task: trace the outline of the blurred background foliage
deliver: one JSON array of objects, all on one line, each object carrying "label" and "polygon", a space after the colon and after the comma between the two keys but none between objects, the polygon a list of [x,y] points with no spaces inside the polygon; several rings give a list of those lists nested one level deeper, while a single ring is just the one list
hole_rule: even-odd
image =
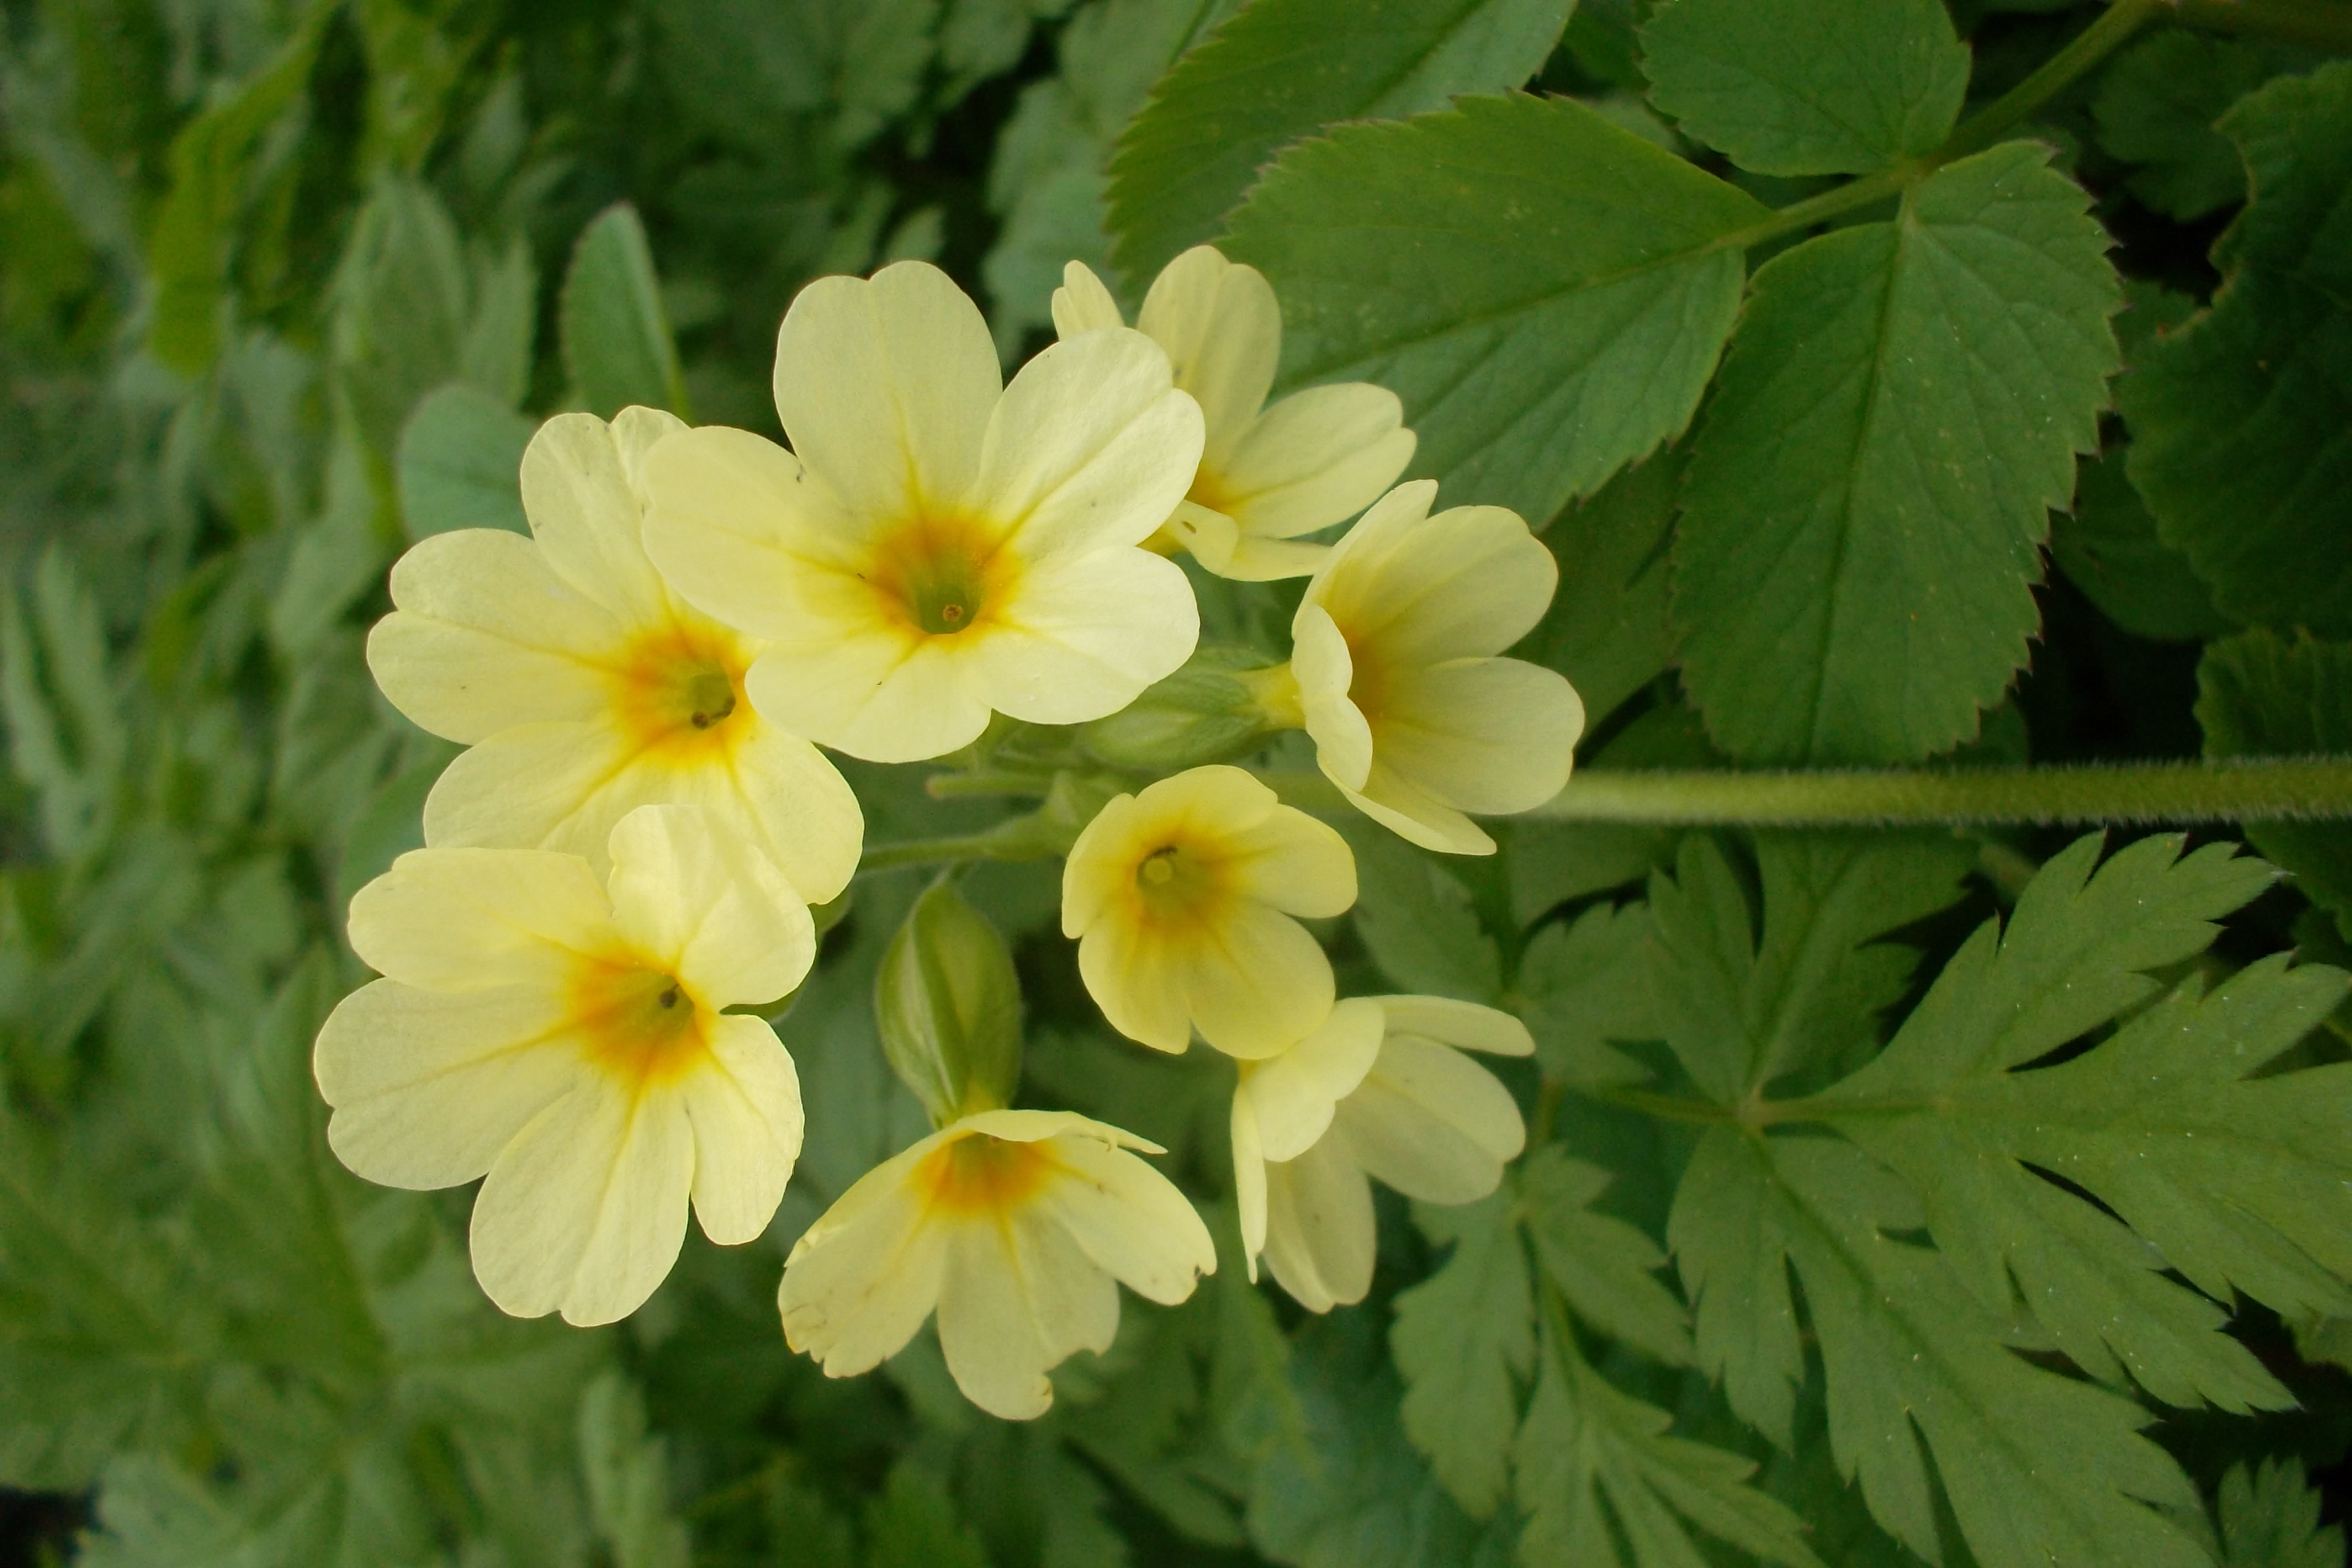
[{"label": "blurred background foliage", "polygon": [[[327,1157],[308,1055],[318,1020],[362,973],[340,940],[348,893],[413,842],[423,793],[451,753],[377,697],[360,656],[393,557],[425,531],[521,524],[513,468],[538,416],[640,402],[777,434],[766,386],[777,321],[808,278],[932,258],[981,298],[1009,364],[1044,340],[1048,292],[1073,256],[1109,272],[1102,172],[1122,129],[1170,64],[1234,6],[1210,0],[4,0],[0,41],[0,697],[11,765],[0,781],[0,1559],[200,1568],[742,1564],[1501,1563],[1517,1521],[1475,1522],[1448,1499],[1399,1426],[1387,1303],[1430,1263],[1400,1204],[1384,1209],[1381,1282],[1365,1306],[1303,1323],[1228,1266],[1180,1310],[1130,1301],[1117,1349],[1065,1368],[1049,1417],[1013,1427],[963,1405],[926,1338],[873,1378],[833,1384],[783,1347],[772,1301],[782,1247],[856,1175],[923,1129],[872,1039],[871,974],[919,878],[872,879],[783,1028],[812,1105],[809,1148],[771,1243],[722,1252],[696,1238],[653,1304],[611,1331],[504,1320],[472,1285],[462,1244],[467,1197],[368,1188]],[[1671,862],[1670,835],[1532,826],[1496,861],[1450,866],[1364,837],[1365,906],[1334,938],[1347,989],[1414,988],[1513,1001],[1555,1042],[1587,1027],[1544,1013],[1549,914]],[[2037,124],[2099,196],[2126,275],[2200,297],[2214,286],[2205,249],[2244,192],[2236,158],[2202,123],[2278,66],[2253,46],[2166,35],[2168,66],[2128,52]],[[1979,744],[1990,756],[2194,755],[2194,641],[2221,626],[2200,597],[2136,595],[2126,626],[2063,579],[2048,586],[2036,667]],[[1107,1041],[1050,927],[1055,879],[1040,867],[988,866],[973,893],[1021,948],[1034,1090],[1160,1141],[1192,1192],[1227,1187],[1222,1060],[1155,1058]],[[1578,671],[1617,766],[1708,760],[1668,675],[1662,585],[1616,597],[1562,605],[1538,654]],[[1639,102],[1633,0],[1586,0],[1542,80],[1665,144],[1675,135]],[[2336,1465],[2352,1426],[2344,1377],[2258,1321],[2249,1337],[2305,1407],[2266,1428],[2269,1448]],[[1960,0],[1983,97],[2021,76],[2082,20],[2061,0]],[[1811,1520],[1832,1561],[1899,1561],[1814,1444],[1759,1479]],[[1651,549],[1668,514],[1663,460],[1615,485],[1552,541]],[[992,805],[932,806],[908,775],[851,765],[875,842],[985,825]],[[1580,1135],[1624,1173],[1611,1205],[1654,1231],[1668,1191],[1650,1123],[1600,1114]],[[1708,1440],[1768,1458],[1688,1373],[1607,1363]],[[2136,503],[2094,469],[2057,559],[2092,582],[2103,516]],[[2246,1446],[2242,1427],[2189,1415],[2167,1429],[2209,1482]],[[2258,906],[2243,947],[2333,940],[2284,892]],[[2001,886],[1997,874],[1923,943],[1947,952]],[[1213,600],[1210,626],[1247,639],[1256,622]],[[2160,115],[2147,106],[2187,81],[2205,98]],[[1790,183],[1740,176],[1772,201],[1803,194]]]}]

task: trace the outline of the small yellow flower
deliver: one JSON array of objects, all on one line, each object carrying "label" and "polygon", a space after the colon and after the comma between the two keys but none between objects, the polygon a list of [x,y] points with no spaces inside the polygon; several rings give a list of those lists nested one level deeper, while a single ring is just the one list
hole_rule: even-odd
[{"label": "small yellow flower", "polygon": [[1047,1372],[1076,1350],[1107,1351],[1115,1337],[1120,1310],[1115,1279],[1162,1305],[1182,1302],[1216,1261],[1208,1230],[1176,1187],[1129,1151],[1164,1152],[1131,1133],[1066,1112],[992,1110],[962,1117],[868,1173],[807,1231],[791,1252],[778,1296],[787,1342],[836,1377],[864,1373],[904,1346],[935,1309],[945,1363],[968,1398],[1000,1418],[1030,1419],[1052,1405]]},{"label": "small yellow flower", "polygon": [[1583,721],[1581,702],[1567,680],[1554,670],[1496,655],[1533,629],[1549,604],[1559,570],[1550,553],[1514,512],[1492,506],[1464,507],[1427,515],[1438,487],[1417,480],[1391,489],[1343,537],[1317,573],[1294,619],[1292,664],[1304,726],[1317,744],[1318,766],[1359,808],[1413,844],[1461,855],[1493,853],[1495,843],[1465,813],[1507,814],[1531,809],[1554,796],[1567,782]]},{"label": "small yellow flower", "polygon": [[1463,1048],[1518,1057],[1533,1052],[1532,1037],[1517,1019],[1491,1008],[1427,995],[1341,1001],[1326,1025],[1283,1056],[1243,1065],[1231,1115],[1241,1231],[1254,1278],[1260,1251],[1277,1281],[1301,1304],[1318,1312],[1361,1300],[1370,1286],[1377,1239],[1368,1174],[1421,1202],[1469,1203],[1490,1193],[1524,1146],[1524,1127],[1512,1095],[1487,1070],[1460,1053]]},{"label": "small yellow flower", "polygon": [[[1180,255],[1162,270],[1147,295],[1137,326],[1166,351],[1175,368],[1175,384],[1198,400],[1205,416],[1205,446],[1189,492],[1164,524],[1159,542],[1190,550],[1212,573],[1252,582],[1307,574],[1317,569],[1325,547],[1297,542],[1299,537],[1348,519],[1375,500],[1405,468],[1417,445],[1394,393],[1367,383],[1311,387],[1265,405],[1280,356],[1281,316],[1272,288],[1257,269],[1230,262],[1212,247],[1199,246]],[[1124,324],[1118,306],[1098,277],[1073,260],[1053,299],[1054,318],[1061,338]]]},{"label": "small yellow flower", "polygon": [[355,951],[383,976],[343,999],[319,1034],[313,1070],[332,1113],[329,1144],[358,1175],[394,1187],[433,1190],[488,1176],[474,1205],[470,1244],[477,1279],[501,1310],[524,1318],[557,1311],[575,1325],[606,1323],[633,1312],[666,1278],[682,1243],[688,1200],[707,1237],[727,1246],[761,1235],[778,1205],[802,1142],[803,1115],[794,1064],[764,1020],[721,1010],[786,995],[810,969],[815,943],[809,912],[777,870],[691,807],[646,806],[627,815],[611,834],[609,878],[602,886],[584,858],[539,850],[427,848],[404,855],[353,899],[348,932]]},{"label": "small yellow flower", "polygon": [[1330,1015],[1335,991],[1330,962],[1318,942],[1292,916],[1335,917],[1354,903],[1357,889],[1352,855],[1335,829],[1282,804],[1271,789],[1237,767],[1196,767],[1107,804],[1080,835],[1065,863],[1062,917],[1064,934],[1078,940],[1081,978],[1112,1026],[1137,1041],[1173,1053],[1186,1049],[1195,1026],[1211,1046],[1242,1058],[1268,1056],[1286,1049]]},{"label": "small yellow flower", "polygon": [[996,711],[1044,724],[1077,723],[1113,712],[1185,661],[1198,638],[1197,607],[1181,568],[1139,547],[1181,496],[1199,460],[1199,406],[1172,386],[1166,355],[1140,332],[1105,332],[1048,349],[1002,386],[994,350],[978,309],[936,268],[905,261],[865,279],[822,278],[796,297],[780,331],[773,391],[792,452],[743,430],[701,427],[667,439],[649,459],[648,549],[678,591],[720,620],[769,641],[747,678],[752,705],[794,732],[871,761],[919,761],[969,745]]},{"label": "small yellow flower", "polygon": [[563,414],[543,425],[526,451],[520,478],[532,539],[490,529],[456,531],[423,540],[394,565],[390,584],[396,609],[372,632],[367,656],[377,682],[395,706],[427,731],[470,746],[441,776],[424,808],[425,841],[434,847],[541,848],[584,856],[601,870],[614,823],[643,804],[694,804],[775,864],[805,899],[822,903],[845,888],[860,855],[863,817],[848,784],[814,746],[763,721],[744,699],[743,678],[760,646],[696,611],[667,589],[640,544],[643,463],[654,443],[685,427],[669,415],[633,406],[608,426],[588,414]]}]

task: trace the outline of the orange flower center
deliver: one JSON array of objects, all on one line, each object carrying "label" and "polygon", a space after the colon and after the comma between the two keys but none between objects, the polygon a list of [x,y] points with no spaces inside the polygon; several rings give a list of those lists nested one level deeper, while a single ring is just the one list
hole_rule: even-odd
[{"label": "orange flower center", "polygon": [[743,663],[730,637],[716,630],[673,624],[633,639],[614,668],[615,696],[623,727],[637,752],[656,749],[678,754],[679,760],[714,758],[724,754],[748,731],[751,710],[742,689]]},{"label": "orange flower center", "polygon": [[1199,931],[1218,923],[1232,896],[1221,858],[1178,836],[1153,847],[1137,861],[1132,880],[1141,922],[1165,934]]},{"label": "orange flower center", "polygon": [[584,961],[572,976],[569,1013],[593,1063],[633,1086],[673,1079],[697,1068],[708,1053],[698,1006],[675,977],[626,957]]},{"label": "orange flower center", "polygon": [[955,637],[1002,618],[1014,580],[1015,563],[993,532],[965,518],[924,516],[906,523],[877,540],[866,580],[877,596],[886,617],[924,637]]},{"label": "orange flower center", "polygon": [[960,1215],[1004,1213],[1030,1200],[1062,1168],[1041,1142],[1019,1142],[975,1132],[944,1144],[929,1153],[918,1166],[914,1177],[932,1206]]}]

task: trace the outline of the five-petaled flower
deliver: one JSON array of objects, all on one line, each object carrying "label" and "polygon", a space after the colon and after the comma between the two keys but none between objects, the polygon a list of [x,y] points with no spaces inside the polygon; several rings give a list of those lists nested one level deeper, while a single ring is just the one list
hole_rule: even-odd
[{"label": "five-petaled flower", "polygon": [[348,931],[355,951],[383,976],[343,999],[318,1036],[313,1068],[332,1113],[329,1144],[355,1173],[391,1186],[429,1190],[487,1177],[474,1207],[470,1245],[477,1278],[498,1306],[522,1318],[557,1311],[573,1324],[606,1323],[632,1313],[665,1279],[681,1246],[689,1200],[706,1235],[724,1246],[751,1241],[767,1227],[802,1145],[803,1114],[794,1064],[765,1020],[721,1009],[784,996],[806,975],[815,950],[810,913],[775,868],[689,806],[635,809],[612,831],[609,877],[601,882],[584,858],[543,850],[427,848],[404,855],[353,899]]},{"label": "five-petaled flower", "polygon": [[1120,1310],[1115,1280],[1163,1305],[1183,1301],[1217,1260],[1207,1229],[1179,1191],[1129,1150],[1163,1152],[1146,1140],[1073,1113],[993,1109],[961,1117],[864,1175],[796,1243],[778,1293],[786,1340],[835,1377],[861,1374],[902,1348],[935,1310],[945,1363],[964,1394],[982,1408],[1008,1420],[1038,1416],[1053,1403],[1047,1373],[1076,1350],[1107,1351],[1115,1337]]},{"label": "five-petaled flower", "polygon": [[978,739],[993,711],[1047,725],[1080,722],[1112,713],[1185,661],[1198,638],[1197,607],[1181,569],[1139,547],[1181,498],[1199,461],[1200,407],[1172,385],[1167,355],[1139,331],[1097,332],[1044,351],[1003,386],[992,343],[977,308],[935,267],[905,261],[868,279],[823,278],[797,295],[780,331],[773,391],[792,452],[740,429],[701,427],[667,438],[648,459],[648,549],[678,592],[719,619],[768,641],[748,675],[749,698],[763,715],[794,732],[868,760],[903,763],[945,754]]},{"label": "five-petaled flower", "polygon": [[761,645],[696,611],[666,586],[639,539],[646,456],[657,441],[685,427],[669,415],[633,406],[607,425],[587,414],[563,414],[545,423],[525,452],[520,484],[533,538],[497,530],[462,530],[425,538],[394,565],[390,584],[396,609],[373,628],[367,653],[376,681],[397,708],[429,731],[472,746],[444,772],[425,805],[425,842],[435,847],[542,848],[581,855],[601,868],[614,826],[630,810],[649,804],[691,804],[773,862],[808,902],[826,902],[846,887],[861,852],[862,813],[846,782],[814,746],[764,721],[743,698],[743,679]]},{"label": "five-petaled flower", "polygon": [[[1259,581],[1309,574],[1327,552],[1299,538],[1348,519],[1375,500],[1402,473],[1417,445],[1395,393],[1365,382],[1313,386],[1266,405],[1280,356],[1281,317],[1273,289],[1257,269],[1231,262],[1211,246],[1198,246],[1171,260],[1149,289],[1136,325],[1166,351],[1175,369],[1175,384],[1200,402],[1206,424],[1200,466],[1182,502],[1170,514],[1155,542],[1189,550],[1208,570],[1227,578]],[[1100,279],[1081,262],[1071,261],[1051,304],[1060,338],[1123,325],[1118,306]]]},{"label": "five-petaled flower", "polygon": [[1566,784],[1584,718],[1581,702],[1565,678],[1551,669],[1497,655],[1535,627],[1552,598],[1559,571],[1551,554],[1513,511],[1486,505],[1428,513],[1438,486],[1416,480],[1393,489],[1348,531],[1316,574],[1294,618],[1292,663],[1303,725],[1316,743],[1318,766],[1360,809],[1407,839],[1427,848],[1460,854],[1491,854],[1495,842],[1465,815],[1520,813],[1549,800]]},{"label": "five-petaled flower", "polygon": [[1421,1202],[1452,1205],[1472,1202],[1492,1192],[1524,1145],[1525,1128],[1510,1091],[1462,1049],[1522,1057],[1533,1051],[1532,1037],[1518,1020],[1494,1009],[1441,997],[1403,995],[1342,1001],[1326,1024],[1281,1057],[1243,1064],[1232,1110],[1233,1146],[1244,1251],[1254,1270],[1261,1250],[1274,1277],[1302,1305],[1316,1312],[1360,1300],[1370,1289],[1377,1246],[1369,1175]]},{"label": "five-petaled flower", "polygon": [[1273,790],[1238,767],[1198,767],[1109,801],[1080,835],[1066,858],[1061,920],[1065,935],[1079,940],[1079,969],[1087,988],[1113,1026],[1134,1040],[1171,1052],[1184,1051],[1195,1028],[1211,1046],[1242,1058],[1274,1055],[1289,1047],[1329,1015],[1336,988],[1329,960],[1316,939],[1292,917],[1335,917],[1354,903],[1357,889],[1353,857],[1335,829],[1279,801]]}]

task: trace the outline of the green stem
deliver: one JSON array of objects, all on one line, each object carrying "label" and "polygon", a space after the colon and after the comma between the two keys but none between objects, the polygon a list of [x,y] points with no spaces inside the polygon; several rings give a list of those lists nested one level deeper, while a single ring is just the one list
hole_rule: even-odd
[{"label": "green stem", "polygon": [[2113,0],[2106,10],[2083,32],[2016,86],[1958,127],[1949,139],[1926,160],[1930,168],[1963,158],[1990,146],[2115,51],[2149,22],[2175,9],[2171,0]]},{"label": "green stem", "polygon": [[980,859],[1032,858],[1035,856],[1007,853],[1013,847],[1004,838],[992,833],[969,835],[866,846],[856,870],[859,877],[911,867],[951,864]]},{"label": "green stem", "polygon": [[[2115,0],[2097,20],[2018,85],[1958,126],[1941,147],[1920,157],[1906,160],[1772,212],[1769,217],[1721,237],[1711,249],[1748,249],[1899,195],[1939,167],[1988,148],[2111,54],[2148,22],[2174,9],[2174,0]],[[2227,5],[2229,0],[2203,0],[2206,5]]]},{"label": "green stem", "polygon": [[2336,53],[2352,53],[2352,5],[2341,0],[2177,0],[2178,20],[2184,26],[2200,30],[2267,38]]},{"label": "green stem", "polygon": [[932,774],[925,780],[926,793],[933,799],[1014,796],[1044,799],[1051,791],[1051,776],[1013,772],[950,772]]},{"label": "green stem", "polygon": [[1735,824],[1790,826],[1950,825],[1961,823],[2088,824],[2105,822],[2244,822],[2352,817],[2352,756],[2224,759],[2201,763],[1925,771],[1844,772],[1700,772],[1594,771],[1577,773],[1558,796],[1527,816],[1554,821],[1664,825]]}]

